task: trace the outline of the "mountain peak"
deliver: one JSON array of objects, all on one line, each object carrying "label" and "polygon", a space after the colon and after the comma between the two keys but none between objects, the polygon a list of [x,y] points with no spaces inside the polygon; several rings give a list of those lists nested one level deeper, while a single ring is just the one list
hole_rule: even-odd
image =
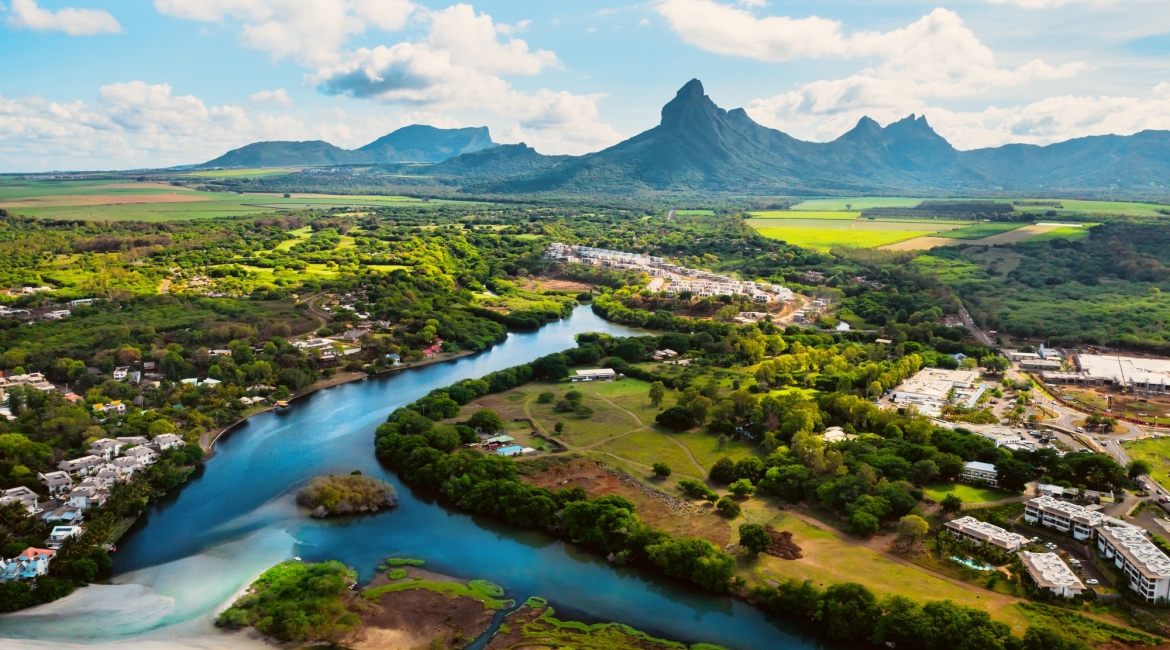
[{"label": "mountain peak", "polygon": [[724,115],[725,111],[714,104],[712,100],[704,94],[703,84],[697,79],[692,79],[679,89],[674,98],[663,107],[662,112],[661,126],[670,129],[681,128],[684,124],[694,127],[704,124],[710,124]]}]

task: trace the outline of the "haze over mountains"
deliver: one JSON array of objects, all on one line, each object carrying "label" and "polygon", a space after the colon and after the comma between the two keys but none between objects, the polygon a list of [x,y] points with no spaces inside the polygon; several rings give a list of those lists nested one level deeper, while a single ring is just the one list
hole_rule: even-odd
[{"label": "haze over mountains", "polygon": [[[419,133],[412,150],[394,142],[380,149],[374,146],[407,130],[403,129],[352,153],[321,143],[260,143],[232,152],[207,165],[240,166],[274,165],[263,155],[248,156],[246,164],[231,159],[261,145],[288,144],[285,165],[345,164],[344,154],[376,155],[382,163],[409,150],[417,161],[435,161],[431,166],[396,167],[395,172],[423,175],[468,193],[513,194],[616,194],[673,191],[757,194],[822,191],[947,193],[1012,192],[1047,195],[1064,193],[1142,196],[1170,194],[1170,131],[1145,131],[1129,136],[1092,136],[1044,146],[1018,144],[959,152],[929,126],[925,117],[910,116],[885,127],[866,117],[856,127],[829,143],[806,142],[754,122],[743,109],[723,110],[707,97],[699,80],[691,80],[663,108],[659,125],[605,150],[581,156],[544,156],[524,144],[492,146],[485,127],[481,137],[465,145],[427,146],[428,138],[453,137],[441,128]],[[444,160],[442,150],[457,150]],[[305,157],[292,163],[294,152]]]},{"label": "haze over mountains", "polygon": [[413,125],[401,128],[358,149],[347,150],[323,141],[294,142],[290,141],[271,141],[254,143],[229,152],[200,166],[205,167],[246,167],[323,166],[354,164],[381,164],[403,162],[439,162],[461,154],[498,146],[491,139],[487,127],[472,127],[453,129],[442,129],[425,125]]}]

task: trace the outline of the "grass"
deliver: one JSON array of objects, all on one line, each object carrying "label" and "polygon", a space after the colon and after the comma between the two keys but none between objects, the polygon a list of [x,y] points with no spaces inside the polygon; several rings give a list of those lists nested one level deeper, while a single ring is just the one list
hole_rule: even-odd
[{"label": "grass", "polygon": [[749,222],[762,236],[794,245],[826,252],[836,247],[869,248],[882,246],[929,234],[932,231],[918,231],[896,230],[885,231],[875,230],[846,230],[803,227],[760,227]]},{"label": "grass", "polygon": [[943,233],[940,233],[936,236],[956,239],[975,240],[1016,229],[1024,225],[1023,223],[999,222],[982,222],[972,225]]},{"label": "grass", "polygon": [[1168,216],[1157,210],[1170,210],[1170,205],[1165,205],[1146,203],[1076,200],[1060,200],[1064,210],[1057,210],[1061,213],[1070,211],[1075,212],[1152,217],[1161,217]]},{"label": "grass", "polygon": [[658,462],[667,463],[676,475],[682,475],[694,479],[702,478],[682,448],[670,440],[665,433],[653,430],[642,430],[621,437],[599,446],[598,450],[611,453],[644,466],[650,466]]},{"label": "grass", "polygon": [[926,487],[924,491],[927,497],[939,503],[950,494],[957,496],[965,503],[985,503],[1003,500],[1018,495],[990,488],[980,487],[962,483],[941,483]]},{"label": "grass", "polygon": [[1160,437],[1158,438],[1148,438],[1141,440],[1124,443],[1126,451],[1132,458],[1145,460],[1150,464],[1151,474],[1155,480],[1164,485],[1170,480],[1170,438]]},{"label": "grass", "polygon": [[425,566],[425,560],[410,558],[390,558],[385,561],[386,566]]},{"label": "grass", "polygon": [[416,590],[426,590],[441,594],[450,599],[461,597],[471,598],[482,603],[485,609],[500,610],[510,607],[513,601],[502,599],[504,592],[502,588],[492,583],[482,580],[472,580],[466,584],[454,582],[441,582],[422,580],[411,581],[389,584],[367,590],[361,593],[366,599],[377,600],[384,594]]},{"label": "grass", "polygon": [[798,211],[790,210],[788,211],[776,211],[754,212],[748,213],[752,218],[763,219],[822,219],[845,220],[852,220],[860,216],[860,212],[830,211]]},{"label": "grass", "polygon": [[859,582],[880,595],[897,594],[919,601],[944,600],[986,611],[994,618],[1012,625],[1019,634],[1026,625],[1026,619],[1010,605],[1011,598],[955,584],[910,565],[902,564],[877,551],[839,537],[825,528],[808,524],[793,515],[768,509],[758,500],[748,501],[752,507],[744,509],[744,521],[750,523],[771,524],[778,530],[791,532],[795,543],[801,547],[803,557],[798,560],[785,560],[765,555],[741,563],[741,575],[751,583],[761,584],[771,580],[794,578],[800,580],[810,579],[822,589],[836,583]]},{"label": "grass", "polygon": [[[687,646],[681,643],[655,638],[631,627],[617,623],[601,623],[589,624],[573,621],[563,621],[555,618],[553,610],[543,598],[533,597],[524,603],[529,609],[523,609],[509,616],[506,622],[516,627],[515,633],[522,637],[521,643],[508,646],[526,648],[572,648],[578,650],[616,650],[626,648],[639,648],[643,650],[687,650]],[[690,646],[690,650],[724,650],[719,646],[703,643]],[[501,626],[501,634],[513,634],[513,629]]]},{"label": "grass", "polygon": [[1067,635],[1084,640],[1097,647],[1107,644],[1142,645],[1155,646],[1165,641],[1161,638],[1140,632],[1113,625],[1089,618],[1073,611],[1039,603],[1023,602],[1015,606],[1029,622],[1037,626],[1043,626],[1062,631]]},{"label": "grass", "polygon": [[1074,241],[1091,236],[1088,227],[1095,224],[1087,224],[1082,227],[1075,227],[1063,226],[1036,235],[1027,239],[1026,242],[1035,242],[1048,241],[1056,239],[1064,239],[1070,241]]},{"label": "grass", "polygon": [[257,177],[278,176],[300,171],[301,167],[291,167],[289,168],[254,168],[223,170],[208,170],[186,173],[180,175],[186,177],[209,178],[230,178]]}]

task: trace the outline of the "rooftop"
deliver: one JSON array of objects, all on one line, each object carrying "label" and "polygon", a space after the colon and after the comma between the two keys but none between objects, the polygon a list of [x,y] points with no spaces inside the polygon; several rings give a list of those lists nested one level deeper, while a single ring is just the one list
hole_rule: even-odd
[{"label": "rooftop", "polygon": [[980,521],[969,515],[946,523],[947,527],[986,541],[989,541],[1003,547],[1017,547],[1027,543],[1028,539],[1021,535],[1009,532],[995,525]]},{"label": "rooftop", "polygon": [[1058,500],[1046,494],[1028,501],[1028,503],[1043,511],[1063,515],[1071,519],[1075,519],[1091,526],[1098,526],[1102,524],[1104,516],[1099,512],[1089,510],[1079,505]]},{"label": "rooftop", "polygon": [[1141,529],[1129,527],[1117,527],[1105,526],[1098,529],[1098,534],[1106,538],[1129,562],[1149,579],[1156,580],[1170,578],[1170,559],[1150,541],[1145,536]]},{"label": "rooftop", "polygon": [[1084,589],[1084,585],[1061,559],[1054,553],[1035,553],[1024,551],[1019,554],[1025,567],[1040,587],[1047,588],[1065,588]]}]

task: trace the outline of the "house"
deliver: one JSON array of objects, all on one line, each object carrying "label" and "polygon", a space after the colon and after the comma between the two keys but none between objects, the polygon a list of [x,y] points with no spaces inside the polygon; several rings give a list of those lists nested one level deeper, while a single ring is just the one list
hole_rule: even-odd
[{"label": "house", "polygon": [[653,358],[659,360],[678,356],[678,352],[668,349],[657,350],[653,355]]},{"label": "house", "polygon": [[136,458],[121,457],[116,459],[106,466],[117,471],[119,479],[130,476],[142,466]]},{"label": "house", "polygon": [[126,410],[126,405],[120,401],[114,401],[105,404],[101,403],[94,404],[92,408],[95,412],[100,413],[125,414]]},{"label": "house", "polygon": [[239,398],[240,403],[247,407],[251,407],[255,404],[252,399],[246,396]]},{"label": "house", "polygon": [[1148,602],[1170,598],[1170,559],[1144,536],[1144,530],[1126,526],[1103,526],[1098,529],[1097,539],[1099,551],[1123,571],[1131,589]]},{"label": "house", "polygon": [[99,507],[105,504],[108,494],[107,490],[92,484],[75,487],[68,495],[66,502],[69,507],[87,510],[93,507]]},{"label": "house", "polygon": [[121,472],[114,466],[106,465],[97,472],[91,479],[96,481],[97,484],[107,488],[117,482],[122,476]]},{"label": "house", "polygon": [[0,558],[0,582],[30,579],[47,574],[49,563],[56,552],[48,549],[40,549],[31,547],[26,549],[18,556],[9,560]]},{"label": "house", "polygon": [[158,447],[159,450],[163,451],[178,447],[185,446],[186,444],[182,437],[176,434],[162,434],[152,439],[152,445]]},{"label": "house", "polygon": [[842,427],[833,426],[826,429],[822,436],[823,441],[827,444],[837,442],[844,441],[849,439],[856,438],[856,436],[852,436],[846,433]]},{"label": "house", "polygon": [[493,437],[487,438],[486,442],[489,444],[505,444],[513,442],[514,438],[510,436],[501,434]]},{"label": "house", "polygon": [[1069,598],[1080,595],[1086,587],[1056,553],[1035,553],[1023,551],[1018,554],[1026,570],[1037,588],[1049,591],[1060,597]]},{"label": "house", "polygon": [[0,375],[0,390],[6,389],[15,386],[28,386],[41,391],[52,391],[56,388],[46,379],[42,373],[27,373],[4,377]]},{"label": "house", "polygon": [[211,378],[207,378],[197,384],[200,386],[215,387],[221,384],[222,381]]},{"label": "house", "polygon": [[71,313],[69,310],[65,309],[66,310],[54,310],[44,313],[42,317],[49,320],[59,320],[70,317]]},{"label": "house", "polygon": [[216,357],[225,356],[229,357],[232,355],[232,351],[229,349],[213,349],[208,351],[210,357]]},{"label": "house", "polygon": [[84,514],[81,508],[67,505],[64,505],[42,515],[42,520],[48,523],[55,524],[64,524],[71,525],[80,523],[84,518]]},{"label": "house", "polygon": [[126,381],[130,370],[129,366],[119,366],[114,369],[112,377],[116,381]]},{"label": "house", "polygon": [[72,404],[76,404],[78,402],[83,401],[83,397],[72,392],[65,394],[64,399],[68,402]]},{"label": "house", "polygon": [[147,446],[138,446],[132,448],[125,452],[119,460],[127,458],[135,460],[141,466],[146,466],[152,464],[157,461],[159,456],[156,451]]},{"label": "house", "polygon": [[1102,513],[1090,510],[1078,505],[1057,500],[1047,494],[1025,502],[1024,520],[1030,523],[1037,524],[1066,533],[1071,533],[1077,540],[1085,540],[1091,537],[1094,529],[1102,525],[1105,519]]},{"label": "house", "polygon": [[518,445],[502,447],[495,452],[500,456],[508,457],[521,455],[524,453],[524,449]]},{"label": "house", "polygon": [[102,438],[91,443],[89,450],[92,455],[101,457],[107,461],[112,460],[126,444],[110,438]]},{"label": "house", "polygon": [[386,355],[386,359],[390,360],[394,366],[401,365],[401,355],[394,353],[390,353]]},{"label": "house", "polygon": [[73,525],[69,526],[55,526],[52,530],[46,544],[50,549],[55,550],[59,549],[64,543],[68,539],[72,537],[80,537],[84,532],[84,528],[80,526]]},{"label": "house", "polygon": [[[1037,484],[1037,492],[1042,496],[1056,497],[1063,496],[1066,489],[1058,485],[1046,484]],[[1075,494],[1076,490],[1072,488],[1069,488],[1069,492]]]},{"label": "house", "polygon": [[148,438],[141,436],[127,436],[125,437],[120,437],[116,438],[117,441],[127,446],[147,445],[151,442]]},{"label": "house", "polygon": [[69,474],[64,471],[54,471],[45,473],[38,473],[38,479],[49,491],[50,495],[55,495],[68,492],[72,488],[73,482]]},{"label": "house", "polygon": [[75,307],[79,306],[90,305],[95,301],[91,298],[86,299],[82,299],[72,300],[69,303],[71,307]]},{"label": "house", "polygon": [[960,477],[962,480],[977,483],[984,483],[993,486],[997,486],[997,469],[993,464],[975,461],[964,463],[964,471]]},{"label": "house", "polygon": [[997,526],[976,519],[970,516],[966,516],[946,523],[945,526],[954,536],[971,540],[978,545],[988,543],[1008,552],[1016,552],[1029,541],[1022,535],[1009,532]]},{"label": "house", "polygon": [[179,381],[183,385],[198,386],[199,382],[198,378],[184,378]]},{"label": "house", "polygon": [[129,373],[128,378],[131,384],[136,385],[141,384],[142,375],[142,371],[133,371]]},{"label": "house", "polygon": [[91,473],[96,471],[106,462],[103,457],[92,455],[88,455],[77,459],[61,461],[58,465],[58,469],[71,474],[77,474],[81,476],[87,476]]},{"label": "house", "polygon": [[577,370],[575,375],[571,377],[571,382],[602,381],[610,381],[616,379],[616,372],[610,368],[602,368],[604,369],[582,370]]},{"label": "house", "polygon": [[36,515],[41,513],[41,509],[37,506],[38,498],[36,493],[26,486],[19,486],[1,491],[0,492],[0,506],[15,502],[22,503],[29,515]]}]

